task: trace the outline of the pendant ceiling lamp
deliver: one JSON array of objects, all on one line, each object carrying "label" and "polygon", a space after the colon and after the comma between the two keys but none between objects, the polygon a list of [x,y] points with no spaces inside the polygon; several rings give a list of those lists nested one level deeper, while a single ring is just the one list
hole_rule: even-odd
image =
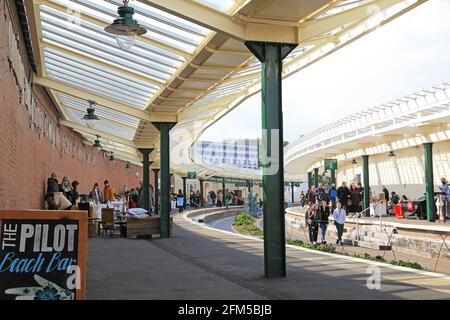
[{"label": "pendant ceiling lamp", "polygon": [[124,50],[130,50],[134,44],[138,35],[144,35],[147,31],[143,26],[139,25],[137,21],[133,19],[134,11],[133,7],[128,6],[129,0],[123,0],[123,6],[118,7],[118,12],[119,18],[117,19],[110,25],[105,28],[105,31],[109,33],[114,35],[117,42],[120,47]]},{"label": "pendant ceiling lamp", "polygon": [[99,138],[100,140],[100,136],[96,136],[97,138],[94,143],[93,146],[95,149],[99,150],[104,147],[101,144]]},{"label": "pendant ceiling lamp", "polygon": [[93,129],[95,128],[98,121],[101,121],[95,113],[95,108],[96,102],[94,101],[89,100],[89,108],[87,108],[87,114],[81,119],[85,121],[87,127]]}]

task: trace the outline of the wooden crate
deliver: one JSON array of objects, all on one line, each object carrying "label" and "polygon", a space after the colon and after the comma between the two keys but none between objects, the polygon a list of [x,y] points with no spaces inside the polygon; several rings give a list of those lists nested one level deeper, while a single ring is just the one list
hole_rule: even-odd
[{"label": "wooden crate", "polygon": [[[160,230],[160,217],[148,217],[150,218],[141,219],[131,218],[127,218],[127,238],[133,238],[135,239],[141,237],[151,237],[154,235],[160,235],[161,231]],[[172,226],[173,222],[173,218],[171,216],[170,221],[170,236],[173,237],[173,231]]]}]

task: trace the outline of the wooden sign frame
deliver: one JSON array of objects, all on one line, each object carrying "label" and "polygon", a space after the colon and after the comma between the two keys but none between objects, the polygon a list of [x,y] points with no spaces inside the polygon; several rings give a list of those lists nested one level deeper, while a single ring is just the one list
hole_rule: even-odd
[{"label": "wooden sign frame", "polygon": [[[80,269],[80,288],[75,290],[75,296],[76,300],[82,300],[86,299],[86,284],[87,262],[88,225],[88,218],[87,211],[78,211],[73,210],[69,211],[55,211],[33,210],[24,210],[22,211],[0,211],[0,237],[2,240],[4,231],[3,224],[3,220],[32,220],[55,221],[73,220],[78,222],[78,229],[77,233],[78,237],[77,248],[77,265]],[[0,253],[2,250],[2,243],[0,243]],[[0,277],[3,275],[0,272]]]}]

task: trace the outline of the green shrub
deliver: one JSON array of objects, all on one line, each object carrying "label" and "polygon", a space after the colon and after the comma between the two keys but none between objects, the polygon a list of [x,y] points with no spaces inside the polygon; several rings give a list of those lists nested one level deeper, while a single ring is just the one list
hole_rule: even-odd
[{"label": "green shrub", "polygon": [[246,212],[242,212],[235,216],[233,226],[253,226],[256,221],[256,219]]},{"label": "green shrub", "polygon": [[236,214],[233,225],[237,230],[240,233],[253,236],[258,236],[256,237],[262,238],[263,236],[263,231],[255,225],[256,219],[246,212],[243,212],[237,215]]},{"label": "green shrub", "polygon": [[421,270],[423,270],[423,267],[419,264],[415,262],[405,261],[401,260],[395,261],[397,260],[392,260],[390,263],[393,265],[395,265],[410,268]]},{"label": "green shrub", "polygon": [[420,270],[424,270],[424,268],[419,264],[415,262],[406,261],[400,260],[387,260],[383,258],[384,257],[378,255],[374,257],[367,253],[364,253],[364,255],[354,254],[353,257],[379,262],[386,263],[393,265],[399,266],[416,269]]},{"label": "green shrub", "polygon": [[314,250],[325,252],[334,253],[336,252],[336,248],[330,244],[315,244],[315,245],[308,243],[306,243],[300,240],[287,240],[286,242],[287,244],[301,247],[309,249]]}]

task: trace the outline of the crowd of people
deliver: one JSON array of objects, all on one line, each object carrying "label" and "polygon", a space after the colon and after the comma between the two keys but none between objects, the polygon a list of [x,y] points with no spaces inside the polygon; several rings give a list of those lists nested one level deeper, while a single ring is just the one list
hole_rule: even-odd
[{"label": "crowd of people", "polygon": [[[345,181],[340,185],[337,189],[335,184],[328,186],[324,186],[320,182],[317,187],[312,185],[305,194],[302,190],[300,196],[301,206],[306,207],[305,212],[305,222],[309,231],[309,239],[312,244],[318,243],[318,237],[320,232],[320,243],[326,243],[326,233],[329,223],[329,216],[333,217],[338,236],[336,243],[342,243],[342,237],[344,226],[346,216],[361,213],[364,195],[362,183],[351,183],[350,189]],[[385,186],[382,186],[382,191],[378,197],[373,197],[370,191],[369,196],[373,203],[381,200],[387,204],[387,214],[393,213],[395,205],[403,205],[407,208],[411,207],[414,212],[414,202],[405,195],[401,196],[394,191],[390,192]],[[450,187],[446,178],[442,178],[439,188],[441,192],[440,196],[441,209],[438,205],[438,210],[443,211],[445,217],[448,212],[450,205]]]},{"label": "crowd of people", "polygon": [[[126,185],[118,192],[116,192],[108,180],[105,180],[103,184],[103,188],[100,188],[99,183],[95,182],[92,188],[88,194],[80,194],[78,190],[79,182],[75,179],[72,183],[67,176],[64,176],[60,184],[58,181],[57,173],[53,172],[47,181],[47,189],[45,198],[48,210],[69,210],[75,205],[80,202],[85,202],[92,201],[95,205],[108,204],[117,200],[124,200],[128,208],[142,208],[144,199],[143,184],[141,179],[139,187],[128,189]],[[150,204],[154,203],[153,190],[152,184],[150,185],[149,192]],[[153,206],[151,205],[150,214],[153,210]]]}]

